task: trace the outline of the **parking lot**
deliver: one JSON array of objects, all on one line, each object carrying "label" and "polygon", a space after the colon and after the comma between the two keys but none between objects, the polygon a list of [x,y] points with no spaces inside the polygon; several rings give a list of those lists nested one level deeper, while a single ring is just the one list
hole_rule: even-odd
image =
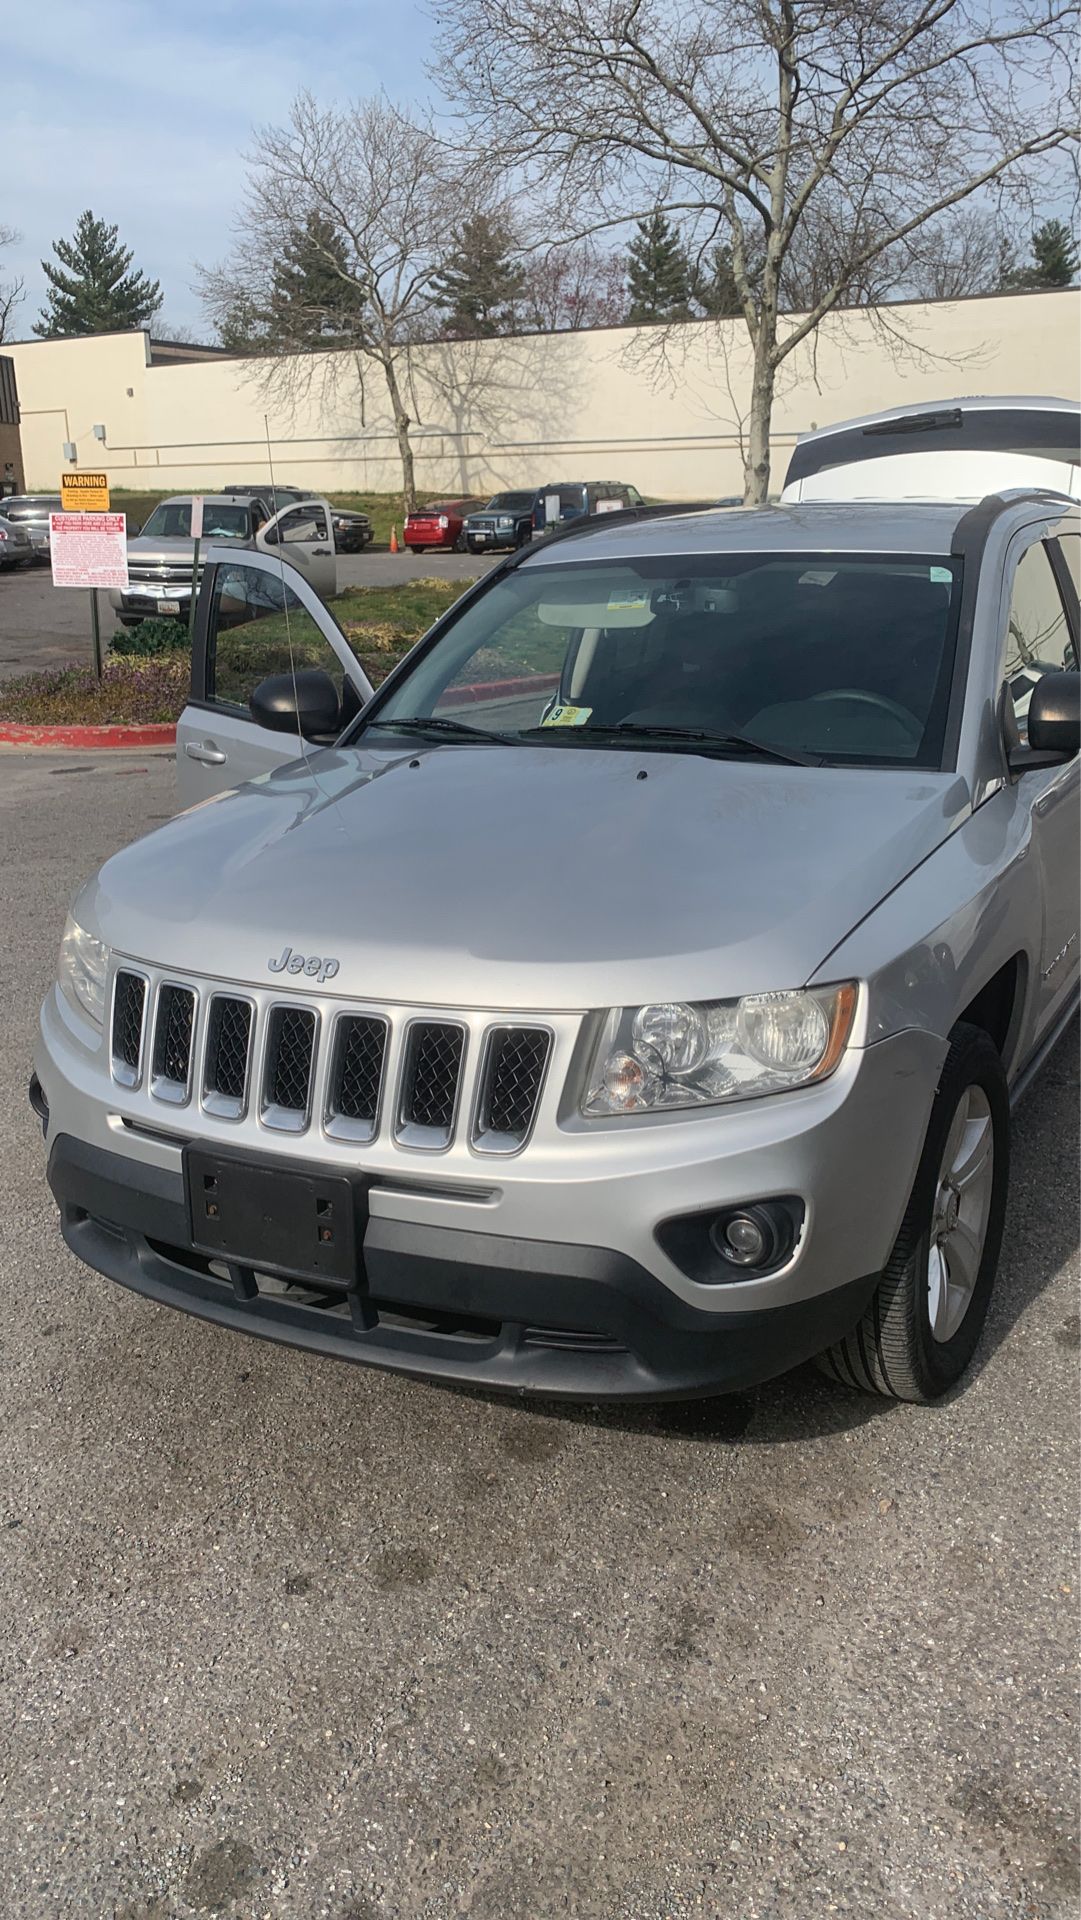
[{"label": "parking lot", "polygon": [[897,1408],[845,1394],[808,1369],[747,1396],[664,1411],[569,1411],[488,1402],[253,1343],[149,1304],[81,1267],[61,1245],[37,1125],[24,1099],[34,1026],[71,888],[104,855],[172,810],[171,757],[6,754],[0,763],[6,953],[0,1101],[8,1202],[0,1220],[2,1289],[4,1713],[0,1729],[0,1911],[27,1920],[79,1913],[119,1920],[186,1920],[209,1911],[286,1920],[513,1920],[572,1914],[606,1920],[850,1916],[1056,1920],[1075,1913],[1075,1470],[1077,1466],[1077,1045],[1066,1042],[1018,1116],[1010,1221],[991,1328],[967,1389],[938,1409]]},{"label": "parking lot", "polygon": [[[988,1333],[966,1390],[933,1410],[889,1406],[834,1389],[809,1369],[746,1396],[662,1412],[561,1412],[450,1393],[252,1342],[156,1307],[80,1267],[60,1243],[39,1130],[24,1098],[35,1020],[73,885],[109,852],[171,812],[175,772],[170,757],[7,754],[0,760],[1,906],[7,968],[0,1020],[0,1131],[5,1142],[6,1204],[0,1214],[3,1688],[0,1752],[0,1911],[23,1920],[188,1920],[208,1912],[288,1920],[543,1920],[567,1914],[606,1920],[803,1920],[822,1913],[890,1920],[1065,1920],[1076,1912],[1077,1045],[1072,1034],[1018,1113],[1007,1241]],[[422,558],[420,570],[478,565]]]},{"label": "parking lot", "polygon": [[[0,679],[78,661],[89,665],[92,657],[88,592],[53,588],[49,567],[37,566],[0,573]],[[338,556],[338,586],[387,586],[418,578],[478,579],[493,564],[496,557],[434,552],[415,555],[404,551],[395,556],[385,552]],[[98,596],[103,639],[120,632],[105,593]]]}]

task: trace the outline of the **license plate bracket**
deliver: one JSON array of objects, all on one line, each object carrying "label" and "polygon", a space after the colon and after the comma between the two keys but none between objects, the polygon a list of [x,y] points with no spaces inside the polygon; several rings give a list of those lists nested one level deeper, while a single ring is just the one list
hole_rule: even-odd
[{"label": "license plate bracket", "polygon": [[284,1167],[278,1162],[261,1162],[189,1145],[184,1152],[185,1187],[193,1248],[207,1256],[295,1280],[353,1286],[358,1276],[357,1248],[363,1236],[366,1196],[364,1184],[341,1174],[324,1174],[318,1169]]}]

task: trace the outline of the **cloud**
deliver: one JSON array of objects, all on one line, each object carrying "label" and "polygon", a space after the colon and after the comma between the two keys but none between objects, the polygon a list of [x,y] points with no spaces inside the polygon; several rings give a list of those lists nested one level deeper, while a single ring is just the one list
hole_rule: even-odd
[{"label": "cloud", "polygon": [[375,0],[347,0],[336,8],[298,9],[294,0],[189,0],[168,19],[142,0],[49,0],[46,34],[33,8],[7,8],[4,15],[5,123],[10,152],[18,157],[0,197],[0,223],[16,227],[24,238],[3,260],[3,272],[20,271],[27,281],[27,298],[16,319],[16,332],[27,336],[44,298],[45,282],[39,264],[56,238],[69,236],[84,207],[118,225],[121,241],[134,249],[136,264],[163,284],[165,318],[198,330],[202,317],[192,286],[194,261],[213,261],[225,252],[244,183],[243,157],[254,125],[282,120],[297,89],[306,85],[323,101],[344,100],[384,88],[405,100],[428,92],[420,60],[397,50],[422,45],[419,8],[398,4],[392,43],[382,45],[386,15]]}]

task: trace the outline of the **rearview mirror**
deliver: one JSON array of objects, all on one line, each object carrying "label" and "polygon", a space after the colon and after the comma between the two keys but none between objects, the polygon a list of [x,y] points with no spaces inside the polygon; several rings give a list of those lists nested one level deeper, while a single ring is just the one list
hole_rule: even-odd
[{"label": "rearview mirror", "polygon": [[315,741],[333,738],[341,729],[341,707],[335,684],[324,671],[317,669],[302,669],[295,672],[269,676],[254,689],[249,699],[249,709],[254,721],[268,730],[300,734],[303,738]]},{"label": "rearview mirror", "polygon": [[1033,751],[1052,754],[1066,760],[1081,751],[1081,674],[1076,671],[1044,673],[1033,688],[1027,714],[1028,745]]}]

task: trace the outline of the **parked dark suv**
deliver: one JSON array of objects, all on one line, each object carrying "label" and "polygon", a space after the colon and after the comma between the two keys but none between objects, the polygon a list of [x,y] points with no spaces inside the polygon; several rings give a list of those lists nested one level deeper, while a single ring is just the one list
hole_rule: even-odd
[{"label": "parked dark suv", "polygon": [[530,539],[533,531],[535,511],[540,497],[535,489],[499,493],[492,497],[481,511],[472,513],[466,518],[465,535],[467,547],[473,552],[519,547]]},{"label": "parked dark suv", "polygon": [[[625,483],[603,482],[558,482],[539,487],[533,517],[533,529],[536,534],[557,523],[603,512],[643,505],[642,497],[636,488]],[[558,512],[552,505],[558,499]]]}]

